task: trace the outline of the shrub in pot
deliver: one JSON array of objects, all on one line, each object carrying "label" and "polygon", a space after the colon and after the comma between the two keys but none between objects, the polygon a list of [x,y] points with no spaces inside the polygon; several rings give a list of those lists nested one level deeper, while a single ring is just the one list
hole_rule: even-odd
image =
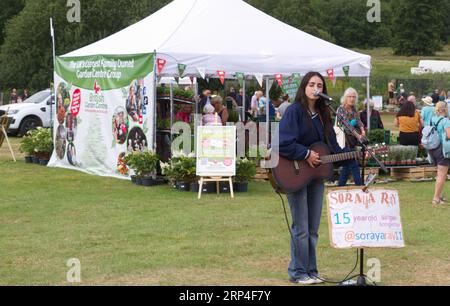
[{"label": "shrub in pot", "polygon": [[35,153],[35,145],[33,137],[33,135],[38,130],[31,130],[27,132],[26,136],[22,137],[21,144],[19,148],[20,152],[25,153],[25,162],[28,163],[33,163],[33,157]]},{"label": "shrub in pot", "polygon": [[246,192],[248,189],[248,183],[256,174],[256,166],[254,162],[249,160],[246,158],[242,159],[237,159],[236,164],[236,176],[234,177],[234,181],[233,188],[235,192]]},{"label": "shrub in pot", "polygon": [[156,153],[148,151],[141,152],[139,151],[135,151],[130,153],[125,156],[125,161],[128,167],[134,171],[136,175],[134,179],[137,185],[141,184],[145,186],[150,186],[155,184],[156,176],[156,167],[159,159]]},{"label": "shrub in pot", "polygon": [[196,161],[195,154],[191,153],[192,154],[187,155],[182,152],[174,152],[172,158],[166,163],[160,162],[161,170],[162,174],[166,176],[172,186],[179,187],[176,189],[182,190],[189,191],[189,185],[196,180]]},{"label": "shrub in pot", "polygon": [[53,139],[50,128],[44,128],[38,127],[36,131],[33,135],[35,155],[39,158],[41,165],[46,165],[48,162],[53,151]]}]

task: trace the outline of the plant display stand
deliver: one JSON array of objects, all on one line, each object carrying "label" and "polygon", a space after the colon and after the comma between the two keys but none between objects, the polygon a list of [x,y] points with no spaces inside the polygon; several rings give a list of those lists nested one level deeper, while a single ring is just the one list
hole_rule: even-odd
[{"label": "plant display stand", "polygon": [[428,178],[432,178],[436,177],[437,173],[437,168],[433,166],[421,166],[417,167],[395,167],[391,168],[391,177],[401,180],[422,179]]},{"label": "plant display stand", "polygon": [[203,183],[206,182],[216,182],[217,186],[216,185],[217,194],[221,193],[220,192],[220,182],[229,182],[231,199],[232,198],[234,198],[233,185],[232,177],[200,177],[199,184],[198,199],[201,199],[202,189]]},{"label": "plant display stand", "polygon": [[254,181],[260,182],[264,182],[269,180],[267,170],[263,168],[258,167],[256,170],[256,175],[254,177]]}]

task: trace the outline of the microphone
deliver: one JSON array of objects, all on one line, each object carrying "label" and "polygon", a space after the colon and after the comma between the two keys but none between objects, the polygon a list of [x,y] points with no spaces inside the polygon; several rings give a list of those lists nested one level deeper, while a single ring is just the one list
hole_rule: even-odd
[{"label": "microphone", "polygon": [[323,98],[324,99],[329,101],[333,101],[334,100],[330,97],[317,90],[314,92],[314,96],[318,96]]}]

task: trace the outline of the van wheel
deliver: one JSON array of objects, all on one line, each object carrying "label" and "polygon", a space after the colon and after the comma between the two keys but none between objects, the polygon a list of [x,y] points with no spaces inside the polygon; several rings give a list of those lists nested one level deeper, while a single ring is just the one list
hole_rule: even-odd
[{"label": "van wheel", "polygon": [[25,118],[21,123],[19,130],[19,133],[23,136],[25,136],[29,130],[31,130],[35,129],[41,125],[39,120],[35,118]]}]

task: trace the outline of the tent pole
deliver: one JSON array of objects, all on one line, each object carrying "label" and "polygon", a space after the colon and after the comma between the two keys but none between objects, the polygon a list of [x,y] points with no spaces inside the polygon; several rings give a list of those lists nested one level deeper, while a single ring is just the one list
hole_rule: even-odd
[{"label": "tent pole", "polygon": [[266,77],[266,104],[265,108],[266,114],[266,139],[265,137],[266,145],[266,149],[268,148],[269,140],[269,130],[270,126],[269,117],[269,111],[270,99],[269,94],[270,90],[269,85],[269,77]]},{"label": "tent pole", "polygon": [[174,83],[170,82],[170,130],[171,130],[170,134],[171,144],[173,140],[172,127],[174,123],[174,111],[173,94],[173,84]]},{"label": "tent pole", "polygon": [[243,88],[242,105],[242,114],[241,121],[244,122],[245,122],[245,116],[246,100],[246,85],[245,74],[244,76],[244,80],[242,90]]},{"label": "tent pole", "polygon": [[157,121],[157,113],[156,115],[157,109],[157,81],[158,77],[157,70],[157,60],[156,58],[157,54],[155,49],[154,52],[154,65],[153,69],[154,73],[153,92],[153,152],[156,152],[156,142],[157,124],[156,119]]},{"label": "tent pole", "polygon": [[56,105],[55,100],[56,102],[56,93],[54,89],[55,87],[55,81],[56,61],[55,41],[53,24],[53,20],[54,19],[50,18],[50,29],[52,41],[52,46],[53,66],[53,88],[51,88],[50,107],[50,127],[52,136],[53,138],[53,126],[54,128],[53,119],[53,105],[57,106]]},{"label": "tent pole", "polygon": [[370,132],[371,126],[370,128],[370,123],[371,113],[369,100],[370,98],[370,77],[367,77],[367,101],[367,106],[366,104],[367,110],[367,131]]}]

